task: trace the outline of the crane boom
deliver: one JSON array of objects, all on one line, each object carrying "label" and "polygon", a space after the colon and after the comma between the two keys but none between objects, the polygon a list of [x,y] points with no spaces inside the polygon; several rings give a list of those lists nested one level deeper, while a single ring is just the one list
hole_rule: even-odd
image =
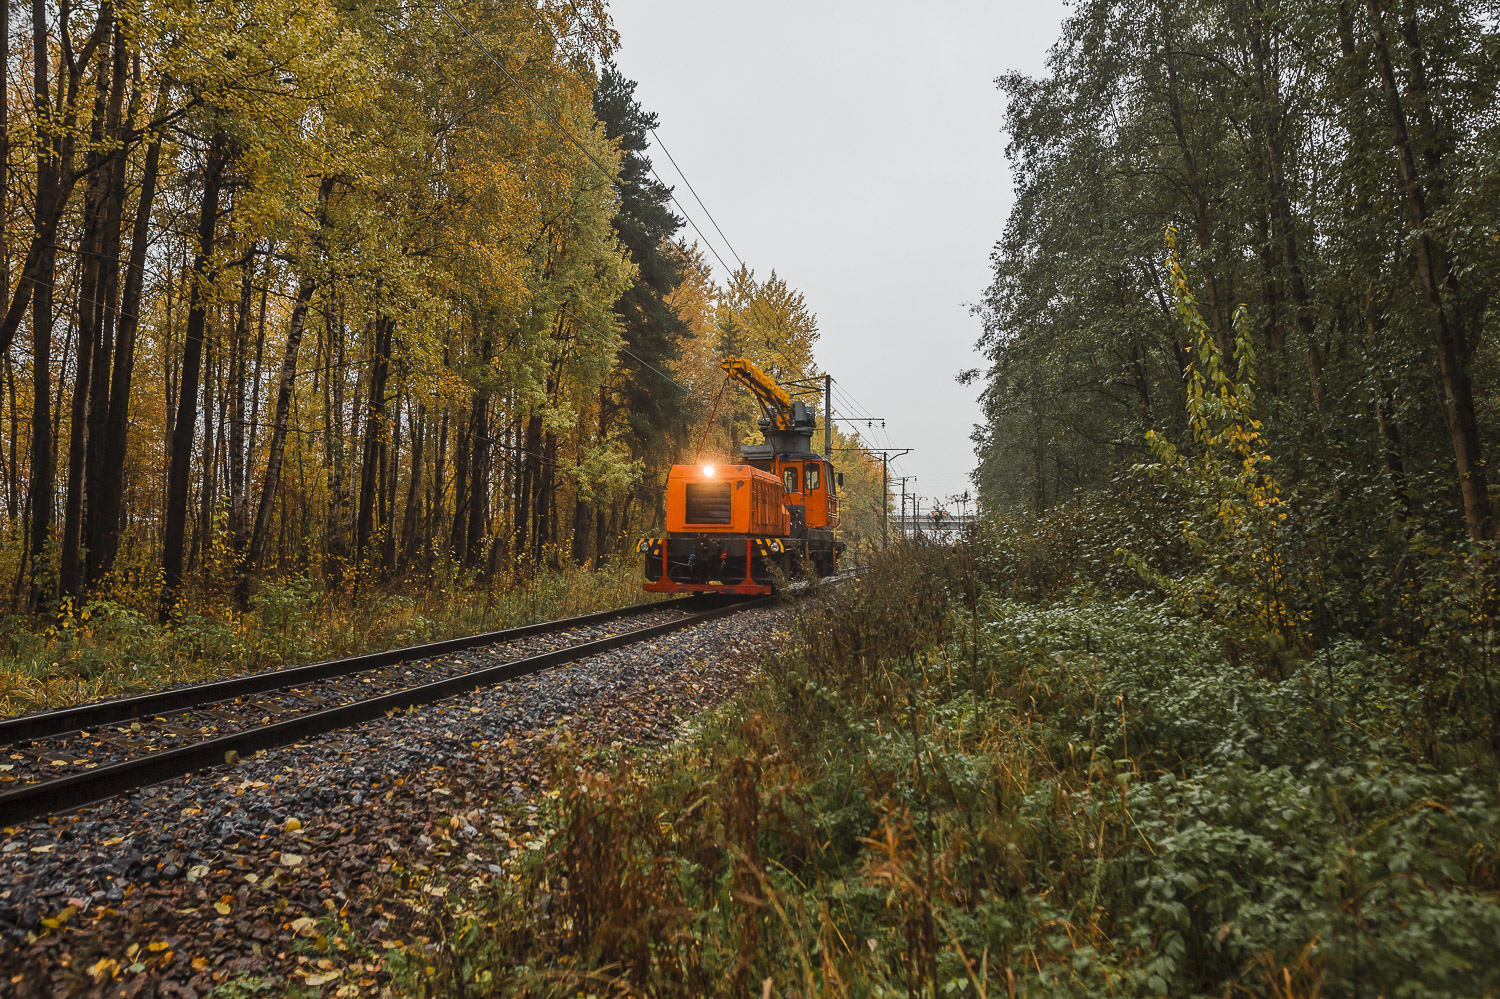
[{"label": "crane boom", "polygon": [[792,430],[793,424],[792,399],[784,389],[749,360],[739,357],[725,357],[720,364],[728,376],[743,385],[759,401],[772,430]]}]

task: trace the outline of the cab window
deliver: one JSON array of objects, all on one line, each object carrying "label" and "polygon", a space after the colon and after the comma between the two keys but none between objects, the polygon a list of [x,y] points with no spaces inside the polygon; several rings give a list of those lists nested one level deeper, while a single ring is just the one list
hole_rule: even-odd
[{"label": "cab window", "polygon": [[798,492],[798,469],[794,466],[790,466],[783,469],[783,475],[786,493],[794,493]]},{"label": "cab window", "polygon": [[811,492],[815,491],[819,488],[820,482],[820,466],[816,464],[808,464],[805,469],[805,481],[806,491]]}]

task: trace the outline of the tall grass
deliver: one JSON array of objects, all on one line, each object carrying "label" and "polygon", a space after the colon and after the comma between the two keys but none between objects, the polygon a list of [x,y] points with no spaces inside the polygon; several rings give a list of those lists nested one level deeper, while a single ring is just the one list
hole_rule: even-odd
[{"label": "tall grass", "polygon": [[1405,671],[1361,643],[1344,643],[1301,661],[1228,656],[1217,628],[1137,597],[1024,603],[983,592],[982,562],[963,550],[905,547],[879,557],[858,584],[798,613],[795,643],[737,700],[668,752],[639,758],[564,753],[558,762],[548,851],[525,852],[485,911],[450,929],[429,985],[446,995],[1104,996],[1108,995],[1467,996],[1500,993],[1500,814],[1494,761],[1479,742],[1425,723]]},{"label": "tall grass", "polygon": [[433,641],[645,601],[636,558],[609,560],[597,570],[575,567],[485,578],[447,564],[420,578],[382,585],[351,577],[331,588],[321,588],[306,576],[267,580],[258,585],[246,611],[237,610],[228,587],[188,592],[171,624],[157,624],[154,586],[141,583],[142,573],[123,570],[93,599],[78,608],[66,603],[53,619],[43,622],[25,614],[0,618],[0,714],[8,715],[214,678],[250,670],[338,657]]}]

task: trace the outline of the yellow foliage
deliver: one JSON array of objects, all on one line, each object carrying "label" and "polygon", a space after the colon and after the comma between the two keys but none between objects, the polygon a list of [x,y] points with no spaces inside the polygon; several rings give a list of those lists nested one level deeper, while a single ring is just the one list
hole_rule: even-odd
[{"label": "yellow foliage", "polygon": [[1186,414],[1193,442],[1192,454],[1185,454],[1153,429],[1146,438],[1156,462],[1138,467],[1140,472],[1176,483],[1188,501],[1188,515],[1181,523],[1182,535],[1199,563],[1197,571],[1176,579],[1152,568],[1139,553],[1122,552],[1143,577],[1166,592],[1183,611],[1205,614],[1291,644],[1300,638],[1303,621],[1289,610],[1282,535],[1288,511],[1255,415],[1255,352],[1245,305],[1234,311],[1234,371],[1230,366],[1202,315],[1178,253],[1175,228],[1166,229],[1167,264],[1178,315],[1195,341],[1192,363],[1186,382]]}]

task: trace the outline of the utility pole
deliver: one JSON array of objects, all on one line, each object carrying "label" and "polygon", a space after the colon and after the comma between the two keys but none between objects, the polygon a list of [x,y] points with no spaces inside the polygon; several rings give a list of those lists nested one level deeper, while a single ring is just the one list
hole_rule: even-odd
[{"label": "utility pole", "polygon": [[888,514],[889,488],[889,471],[888,467],[890,459],[910,453],[913,449],[886,449],[854,447],[836,449],[840,451],[862,451],[871,455],[880,454],[882,461],[882,498],[881,507],[882,529],[882,539],[883,547],[888,547]]},{"label": "utility pole", "polygon": [[901,532],[903,539],[907,537],[908,533],[907,529],[908,523],[906,516],[906,482],[910,479],[914,479],[916,476],[900,476],[902,494],[900,520]]},{"label": "utility pole", "polygon": [[902,493],[900,513],[900,519],[902,538],[905,539],[907,535],[906,526],[906,481],[908,477],[904,476],[901,479],[901,487]]},{"label": "utility pole", "polygon": [[825,454],[830,462],[832,459],[832,442],[833,414],[831,401],[832,375],[825,372],[824,379],[825,405],[824,415],[825,425]]}]

